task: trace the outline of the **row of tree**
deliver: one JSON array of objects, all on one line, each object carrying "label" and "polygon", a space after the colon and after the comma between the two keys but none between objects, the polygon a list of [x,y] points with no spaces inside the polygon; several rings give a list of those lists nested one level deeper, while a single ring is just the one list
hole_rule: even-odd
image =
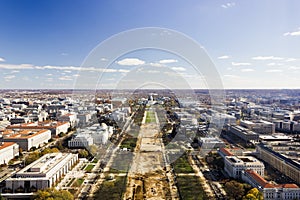
[{"label": "row of tree", "polygon": [[252,188],[251,190],[251,186],[248,184],[244,184],[234,180],[226,182],[224,188],[227,194],[227,197],[231,200],[263,200],[263,194],[256,188]]}]

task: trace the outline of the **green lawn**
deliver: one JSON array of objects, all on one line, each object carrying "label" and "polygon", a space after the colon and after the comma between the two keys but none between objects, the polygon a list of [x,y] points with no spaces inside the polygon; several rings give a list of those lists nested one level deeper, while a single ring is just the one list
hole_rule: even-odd
[{"label": "green lawn", "polygon": [[194,173],[194,171],[192,167],[190,165],[188,161],[187,155],[183,155],[179,158],[172,164],[174,168],[176,174],[177,173]]},{"label": "green lawn", "polygon": [[135,147],[136,147],[137,138],[125,138],[122,142],[120,146],[121,149],[125,148],[129,149],[133,152]]},{"label": "green lawn", "polygon": [[78,184],[81,185],[84,181],[84,179],[80,178],[78,179],[77,180]]},{"label": "green lawn", "polygon": [[86,166],[85,171],[87,172],[91,172],[91,171],[94,167],[95,165],[90,164]]},{"label": "green lawn", "polygon": [[73,182],[72,186],[75,187],[80,187],[84,181],[84,179],[82,178],[77,178],[79,179],[75,179],[77,180]]},{"label": "green lawn", "polygon": [[156,123],[156,119],[155,114],[153,111],[147,111],[146,118],[146,123]]},{"label": "green lawn", "polygon": [[199,200],[208,199],[201,185],[200,181],[197,177],[193,176],[177,176],[176,181],[177,179],[177,185],[179,189],[179,194],[180,192],[181,199],[186,200]]},{"label": "green lawn", "polygon": [[126,185],[127,181],[126,177],[122,177],[124,176],[120,177],[116,177],[116,179],[112,181],[111,180],[107,180],[103,182],[96,194],[95,197],[95,199],[108,200],[117,200],[122,199],[123,195],[126,190]]}]

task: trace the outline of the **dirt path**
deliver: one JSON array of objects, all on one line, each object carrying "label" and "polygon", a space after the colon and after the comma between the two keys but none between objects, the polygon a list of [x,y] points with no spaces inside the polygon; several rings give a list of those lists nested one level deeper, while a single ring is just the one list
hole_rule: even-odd
[{"label": "dirt path", "polygon": [[174,191],[170,191],[173,186],[170,186],[170,182],[169,177],[164,166],[165,161],[164,160],[165,156],[163,154],[163,144],[162,139],[160,135],[159,124],[156,112],[150,108],[149,108],[155,115],[155,120],[147,120],[147,111],[145,112],[144,117],[143,123],[140,130],[138,137],[137,144],[134,154],[134,158],[128,175],[127,188],[126,192],[124,195],[124,200],[134,200],[149,199],[153,200],[168,199],[179,199],[174,195]]}]

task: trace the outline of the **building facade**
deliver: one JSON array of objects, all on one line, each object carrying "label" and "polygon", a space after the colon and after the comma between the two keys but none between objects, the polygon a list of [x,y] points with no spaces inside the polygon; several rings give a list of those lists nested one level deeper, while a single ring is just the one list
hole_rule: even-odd
[{"label": "building facade", "polygon": [[19,156],[19,145],[17,143],[11,142],[0,142],[0,165],[3,164],[8,164],[8,162],[12,159],[17,156]]},{"label": "building facade", "polygon": [[259,145],[258,145],[256,149],[259,157],[262,160],[266,162],[272,166],[285,175],[289,177],[293,180],[298,184],[300,184],[300,164],[297,162],[279,153],[274,151],[266,145],[261,144]]},{"label": "building facade", "polygon": [[264,198],[264,200],[291,200],[300,199],[300,188],[295,184],[275,184],[267,182],[264,178],[257,173],[251,170],[246,170],[242,172],[242,179],[253,187],[255,187],[259,189],[263,194]]},{"label": "building facade", "polygon": [[240,179],[242,175],[242,171],[248,170],[252,170],[259,174],[259,175],[264,176],[264,164],[255,158],[251,156],[226,156],[224,160],[224,169],[229,176],[235,178]]},{"label": "building facade", "polygon": [[16,130],[6,130],[3,132],[3,136],[1,139],[2,142],[12,142],[17,143],[21,149],[27,151],[29,150],[33,147],[37,148],[44,145],[44,144],[48,143],[49,139],[51,139],[51,131],[42,129],[43,130],[28,129],[26,130],[20,130],[22,131]]},{"label": "building facade", "polygon": [[76,165],[78,160],[78,155],[70,153],[49,153],[51,154],[46,154],[37,160],[16,173],[13,177],[6,179],[5,183],[6,185],[2,192],[3,193],[29,193],[34,192],[38,190],[47,188],[55,186],[65,174],[67,174],[72,168],[72,167]]}]

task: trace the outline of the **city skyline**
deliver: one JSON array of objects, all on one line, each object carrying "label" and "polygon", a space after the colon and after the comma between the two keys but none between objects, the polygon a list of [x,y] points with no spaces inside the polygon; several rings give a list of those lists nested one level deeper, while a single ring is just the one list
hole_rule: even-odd
[{"label": "city skyline", "polygon": [[[158,27],[175,30],[190,37],[203,46],[219,73],[225,89],[291,89],[298,88],[300,65],[299,50],[300,29],[298,8],[300,3],[295,1],[198,1],[182,2],[178,1],[150,2],[132,1],[131,5],[118,1],[103,2],[90,0],[89,5],[82,1],[15,1],[0,1],[0,21],[2,27],[0,33],[0,71],[1,89],[73,89],[81,65],[89,54],[97,45],[113,35],[131,29],[147,27]],[[177,56],[165,52],[144,50],[123,55],[111,62],[113,70],[105,70],[101,68],[90,68],[91,73],[104,72],[108,86],[102,86],[103,90],[116,88],[109,82],[118,82],[118,78],[139,67],[152,66],[150,67],[164,66],[172,70],[188,81],[191,88],[207,89],[200,74],[188,73],[190,65],[184,60]],[[107,58],[98,58],[105,62]],[[151,73],[156,74],[155,70],[151,69]]]}]

